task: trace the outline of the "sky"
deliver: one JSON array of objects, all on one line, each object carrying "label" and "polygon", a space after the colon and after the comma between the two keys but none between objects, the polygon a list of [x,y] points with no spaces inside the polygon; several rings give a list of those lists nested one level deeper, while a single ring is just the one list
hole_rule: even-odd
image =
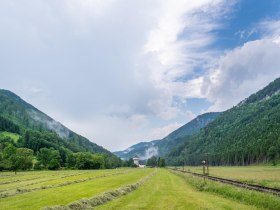
[{"label": "sky", "polygon": [[0,88],[11,90],[25,100],[74,131],[111,151],[115,151],[125,149],[138,142],[160,139],[202,113],[214,111],[223,111],[230,108],[253,93],[259,90],[280,76],[280,0],[274,0],[140,0],[29,0],[1,0],[0,8]]}]

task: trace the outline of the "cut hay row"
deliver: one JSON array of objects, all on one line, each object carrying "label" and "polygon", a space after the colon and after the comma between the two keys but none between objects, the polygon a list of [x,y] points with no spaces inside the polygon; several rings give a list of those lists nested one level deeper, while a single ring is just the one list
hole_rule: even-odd
[{"label": "cut hay row", "polygon": [[156,174],[157,171],[154,172],[141,179],[135,183],[133,184],[123,186],[117,189],[106,192],[100,195],[95,196],[90,198],[83,198],[77,201],[71,203],[67,205],[58,205],[51,207],[45,207],[41,209],[44,210],[77,210],[90,209],[96,207],[96,206],[104,204],[119,197],[123,196],[135,190],[143,184],[149,179]]},{"label": "cut hay row", "polygon": [[39,174],[33,174],[36,176],[32,176],[29,178],[21,179],[17,179],[20,177],[18,176],[22,176],[21,178],[27,177],[25,176],[27,175],[23,176],[25,175],[13,175],[12,178],[14,178],[16,178],[11,180],[10,178],[11,178],[12,177],[7,177],[5,178],[8,179],[8,178],[10,179],[8,181],[4,181],[0,182],[0,185],[15,183],[18,183],[27,181],[32,180],[39,179],[47,177],[50,177],[57,176],[57,174],[52,174],[44,175],[42,178],[41,173],[37,173]]},{"label": "cut hay row", "polygon": [[11,197],[16,195],[26,193],[31,192],[48,189],[53,188],[55,188],[69,185],[74,184],[80,183],[93,180],[96,179],[104,178],[105,177],[117,175],[127,173],[127,171],[122,171],[124,172],[120,172],[109,174],[105,174],[98,176],[94,176],[87,178],[78,180],[70,181],[63,182],[55,185],[51,185],[43,186],[35,188],[29,189],[17,189],[15,192],[11,193],[1,193],[0,195],[0,199],[3,198]]},{"label": "cut hay row", "polygon": [[[43,176],[36,177],[20,180],[15,180],[3,182],[0,182],[0,185],[6,185],[14,183],[18,183],[17,184],[19,183],[28,181],[33,180],[42,179],[52,177],[57,175],[47,175],[49,176],[45,176],[41,177]],[[87,174],[85,173],[78,173],[80,174],[76,174],[64,175],[60,177],[52,179],[49,179],[41,181],[40,182],[44,182],[58,179],[74,176],[82,175],[83,174]],[[39,182],[35,182],[38,183],[39,183]]]},{"label": "cut hay row", "polygon": [[[64,170],[66,171],[30,171],[24,172],[26,171],[19,172],[16,174],[10,172],[9,171],[10,175],[2,175],[5,177],[1,177],[1,181],[0,184],[3,184],[7,182],[11,183],[14,182],[18,182],[25,181],[33,179],[37,179],[42,178],[42,176],[46,177],[50,177],[57,176],[58,174],[62,176],[64,175],[68,176],[69,172],[74,175],[82,173],[79,171],[68,171]],[[1,172],[0,174],[3,173],[7,173],[5,172]],[[86,172],[81,172],[84,173]]]},{"label": "cut hay row", "polygon": [[[49,176],[47,176],[36,178],[31,179],[26,179],[25,182],[27,181],[39,179],[41,178],[43,180],[39,181],[30,183],[19,186],[22,187],[26,187],[38,184],[41,184],[47,182],[58,180],[65,178],[73,177],[74,176],[78,176],[86,174],[89,174],[89,172],[85,172],[87,173],[81,173],[65,175],[59,177],[47,179],[43,179]],[[14,187],[5,186],[5,188],[4,190],[0,190],[0,193],[6,192],[18,189],[19,187],[18,185]],[[11,182],[7,182],[3,184],[0,183],[0,187],[2,185],[16,183],[13,181]],[[17,183],[18,184],[19,184],[24,181],[23,180]],[[53,176],[55,175],[51,175],[51,177]]]}]

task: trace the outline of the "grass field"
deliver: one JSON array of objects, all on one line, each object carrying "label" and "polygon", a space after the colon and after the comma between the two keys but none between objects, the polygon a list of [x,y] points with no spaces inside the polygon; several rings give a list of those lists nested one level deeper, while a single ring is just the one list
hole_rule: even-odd
[{"label": "grass field", "polygon": [[137,190],[131,193],[126,196],[120,198],[101,206],[97,207],[98,210],[113,209],[182,209],[242,209],[244,210],[249,209],[257,209],[256,207],[252,206],[245,205],[233,200],[223,198],[219,196],[204,192],[200,192],[190,185],[182,178],[166,170],[159,170],[157,174],[150,180]]},{"label": "grass field", "polygon": [[0,132],[0,136],[7,137],[11,137],[9,138],[13,139],[16,143],[20,137],[20,135],[18,134],[8,132],[4,131],[6,132]]},{"label": "grass field", "polygon": [[102,195],[106,192],[110,192],[138,182],[144,178],[149,177],[145,182],[133,191],[114,200],[101,205],[94,209],[171,209],[274,209],[270,207],[280,208],[280,201],[279,197],[264,194],[257,192],[252,192],[225,185],[210,182],[204,183],[202,179],[170,171],[166,169],[131,169],[124,168],[120,169],[87,171],[78,170],[60,171],[42,171],[20,172],[16,175],[11,172],[0,172],[0,209],[6,210],[13,209],[23,209],[34,210],[49,206],[62,205],[69,205],[69,203],[78,202],[83,198],[90,198]]},{"label": "grass field", "polygon": [[131,184],[151,173],[153,169],[136,170],[134,169],[117,169],[113,170],[85,171],[61,171],[53,172],[49,171],[41,172],[24,172],[18,173],[18,176],[11,173],[1,173],[1,194],[8,196],[0,198],[0,209],[8,210],[9,209],[39,209],[43,207],[69,203],[85,197],[90,197],[112,189],[114,189],[127,184]]},{"label": "grass field", "polygon": [[[276,188],[280,189],[280,167],[278,166],[244,166],[240,167],[236,166],[228,167],[211,167],[210,165],[209,170],[210,175],[229,179],[236,180],[252,184],[258,184],[264,186]],[[203,167],[198,167],[186,166],[184,170],[199,173],[203,173],[202,168]]]}]

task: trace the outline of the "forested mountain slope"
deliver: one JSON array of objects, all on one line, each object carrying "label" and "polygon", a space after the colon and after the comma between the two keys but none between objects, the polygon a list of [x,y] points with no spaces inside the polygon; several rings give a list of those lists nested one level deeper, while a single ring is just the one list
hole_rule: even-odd
[{"label": "forested mountain slope", "polygon": [[[66,147],[74,151],[87,151],[92,152],[103,153],[111,155],[111,153],[102,147],[77,134],[64,126],[47,115],[37,109],[23,100],[15,94],[7,90],[0,89],[0,116],[14,123],[20,127],[21,132],[24,133],[24,131],[30,129],[30,133],[34,133],[36,131],[40,133],[51,132],[57,134],[58,141],[63,141],[59,139],[63,139],[68,146]],[[39,135],[38,133],[35,135]]]},{"label": "forested mountain slope", "polygon": [[206,113],[198,116],[194,119],[174,131],[157,143],[156,146],[158,146],[159,151],[159,155],[162,156],[166,154],[172,150],[175,147],[180,144],[184,141],[184,139],[197,133],[204,127],[211,122],[217,118],[221,113],[219,112],[209,112],[211,113]]},{"label": "forested mountain slope", "polygon": [[274,161],[278,158],[279,160],[280,150],[280,77],[263,89],[241,102],[236,106],[224,112],[216,119],[203,128],[198,134],[185,138],[183,143],[177,147],[166,156],[168,163],[172,165],[180,165],[186,162],[186,164],[200,164],[203,159],[207,159],[207,155],[212,165],[244,165],[261,162]]}]

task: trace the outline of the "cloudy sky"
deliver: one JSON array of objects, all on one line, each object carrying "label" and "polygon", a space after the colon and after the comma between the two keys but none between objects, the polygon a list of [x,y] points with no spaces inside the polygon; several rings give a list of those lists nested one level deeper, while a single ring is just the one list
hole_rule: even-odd
[{"label": "cloudy sky", "polygon": [[69,128],[112,151],[124,149],[137,142],[159,139],[200,114],[209,111],[222,111],[231,107],[280,76],[280,0],[195,0],[59,0],[1,0],[0,7],[0,88],[10,90]]}]

